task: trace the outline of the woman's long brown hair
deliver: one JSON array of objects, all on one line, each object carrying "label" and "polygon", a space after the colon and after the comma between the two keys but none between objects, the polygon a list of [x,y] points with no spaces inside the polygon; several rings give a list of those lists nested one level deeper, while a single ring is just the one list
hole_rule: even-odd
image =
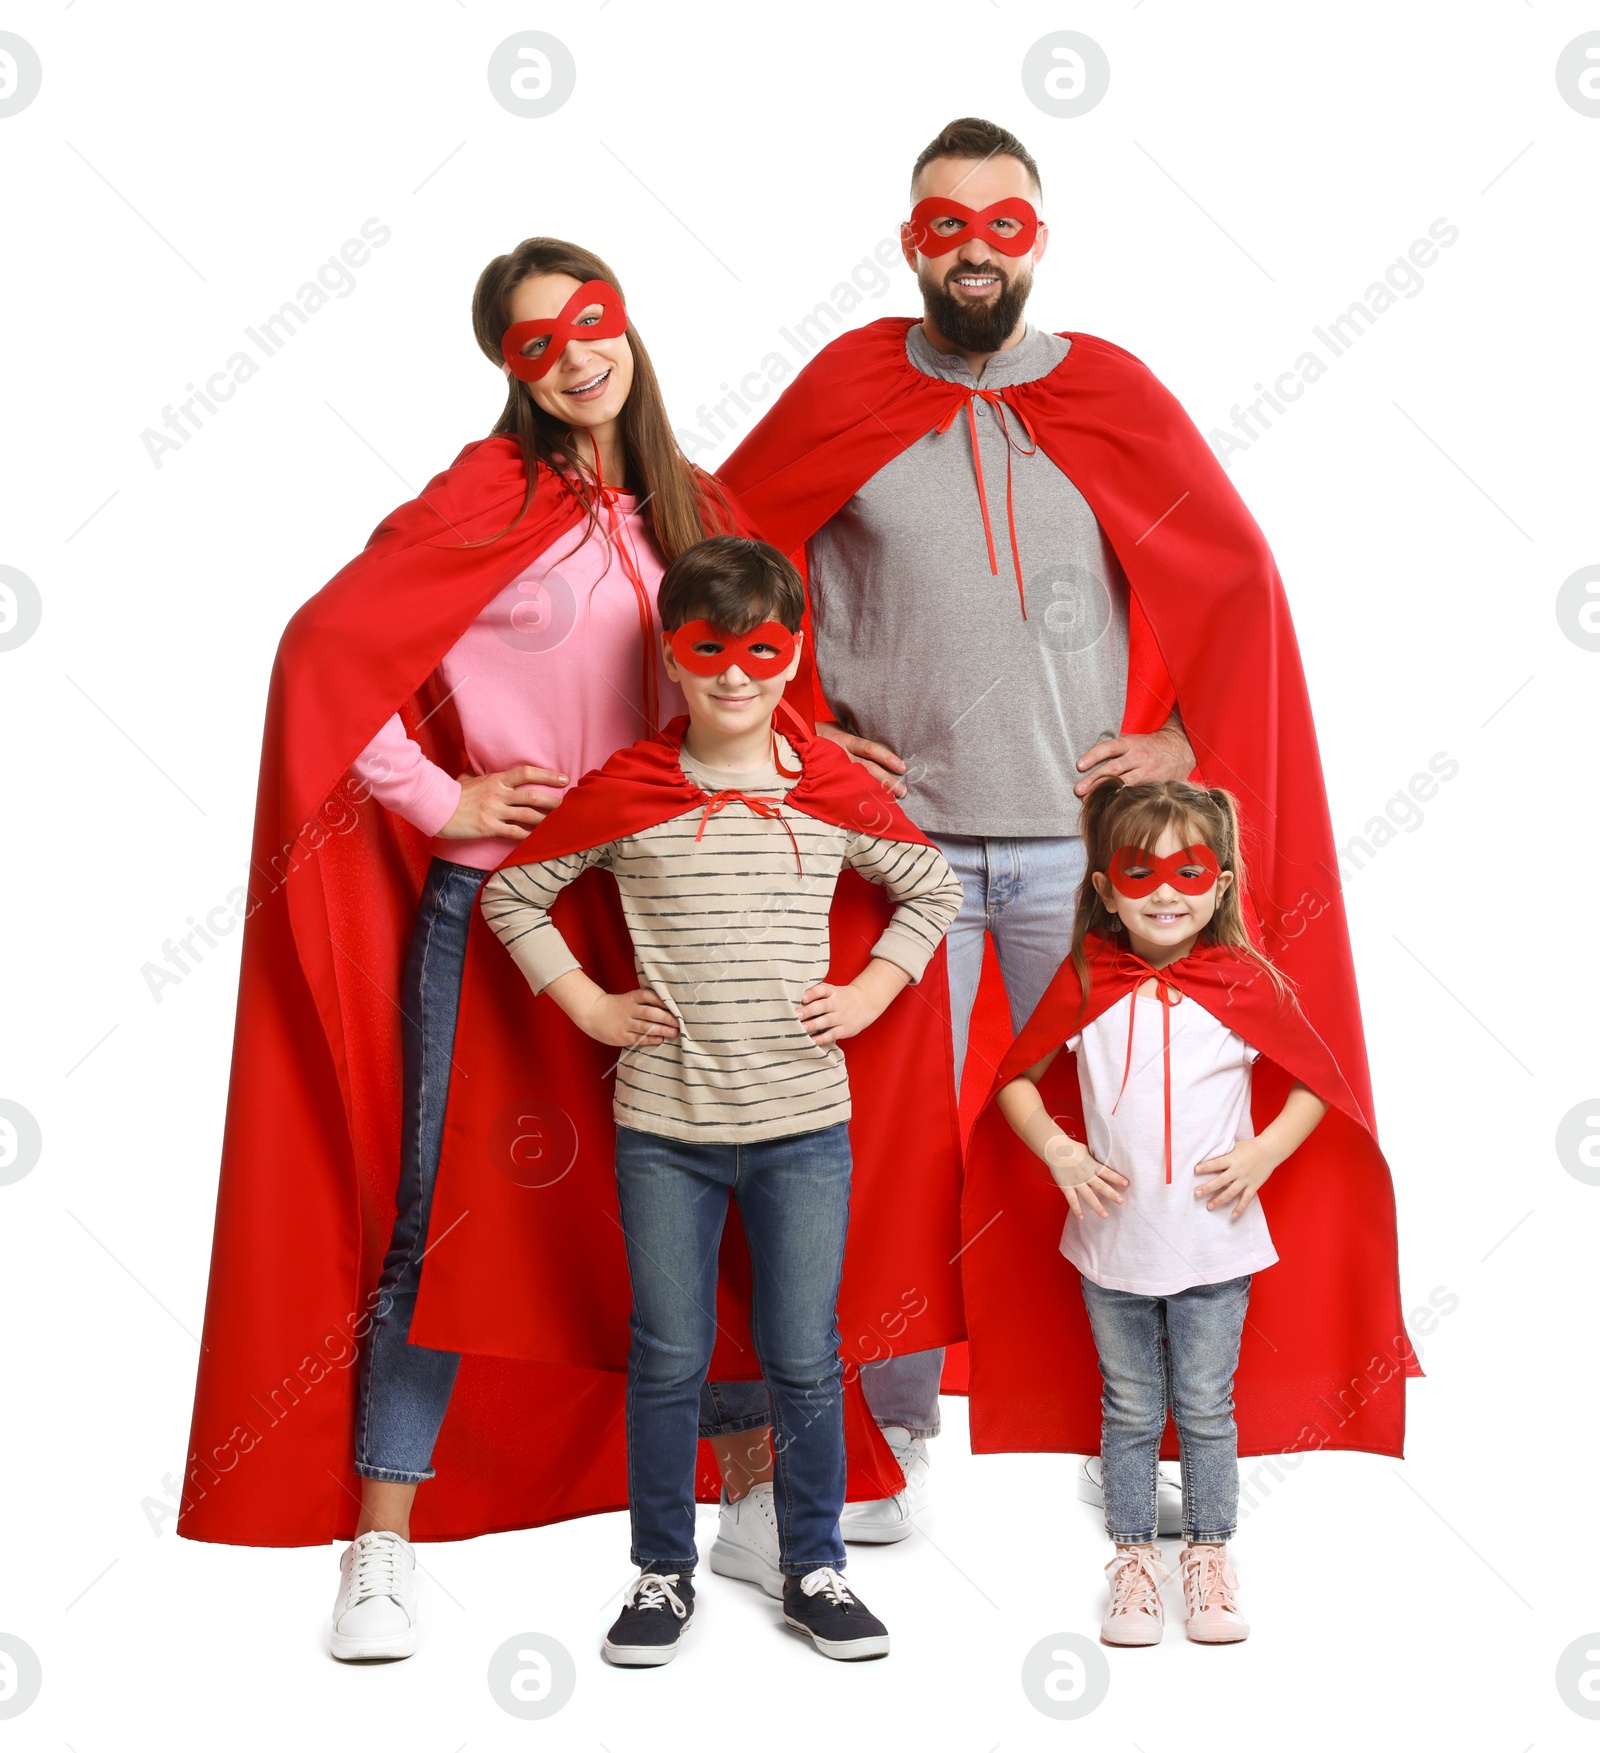
[{"label": "woman's long brown hair", "polygon": [[1150,782],[1128,786],[1109,780],[1094,787],[1084,802],[1080,830],[1085,840],[1087,867],[1079,892],[1070,952],[1087,1008],[1090,973],[1083,942],[1089,932],[1113,940],[1122,923],[1103,902],[1093,882],[1094,873],[1106,874],[1114,851],[1124,845],[1153,850],[1166,829],[1172,828],[1185,846],[1201,843],[1212,849],[1222,870],[1233,872],[1233,881],[1218,898],[1214,915],[1202,935],[1205,940],[1251,959],[1265,971],[1281,1000],[1289,997],[1290,983],[1250,938],[1241,903],[1244,877],[1235,800],[1226,790],[1205,788],[1185,782]]},{"label": "woman's long brown hair", "polygon": [[[677,444],[648,354],[631,320],[625,332],[633,357],[632,387],[618,419],[628,487],[638,495],[666,564],[707,535],[732,532],[733,520],[727,500],[713,478],[689,462]],[[478,279],[472,302],[473,332],[482,351],[498,367],[503,367],[502,338],[512,321],[508,307],[515,288],[531,275],[564,274],[584,283],[595,278],[609,283],[626,302],[619,279],[601,258],[577,245],[554,238],[532,236],[489,263]],[[502,536],[517,526],[533,501],[539,467],[562,470],[589,514],[591,530],[599,526],[599,504],[588,473],[593,459],[582,437],[537,405],[528,384],[508,375],[506,404],[491,434],[515,438],[523,453],[528,483],[522,508]]]}]

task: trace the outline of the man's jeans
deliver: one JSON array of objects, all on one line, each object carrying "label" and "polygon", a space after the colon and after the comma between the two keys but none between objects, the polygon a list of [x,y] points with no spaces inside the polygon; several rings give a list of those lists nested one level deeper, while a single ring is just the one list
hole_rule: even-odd
[{"label": "man's jeans", "polygon": [[401,1158],[395,1223],[382,1271],[373,1323],[363,1357],[357,1405],[355,1471],[363,1477],[415,1483],[432,1477],[431,1455],[451,1397],[460,1355],[407,1343],[427,1241],[428,1218],[439,1161],[468,929],[486,871],[435,858],[430,865],[419,904],[400,990],[403,1080]]},{"label": "man's jeans", "polygon": [[1147,1296],[1105,1288],[1084,1277],[1082,1286],[1103,1380],[1101,1453],[1106,1529],[1115,1542],[1151,1543],[1157,1535],[1157,1470],[1160,1444],[1170,1408],[1179,1439],[1183,1492],[1183,1533],[1186,1541],[1224,1542],[1236,1532],[1238,1495],[1237,1440],[1232,1393],[1250,1287],[1249,1275],[1218,1283],[1195,1286],[1167,1297]]},{"label": "man's jeans", "polygon": [[633,1563],[659,1573],[691,1574],[696,1566],[695,1477],[701,1395],[718,1330],[715,1316],[719,1249],[730,1193],[738,1202],[751,1258],[753,1285],[750,1331],[770,1399],[781,1570],[791,1576],[845,1563],[838,1522],[846,1488],[842,1380],[836,1310],[848,1220],[851,1167],[847,1124],[745,1145],[689,1142],[618,1127],[617,1183],[633,1293],[627,1391],[629,1492]]},{"label": "man's jeans", "polygon": [[[981,971],[986,930],[994,937],[1014,1031],[1021,1029],[1069,952],[1078,890],[1086,867],[1082,837],[1005,840],[962,836],[932,835],[963,885],[963,905],[946,939],[957,1087],[961,1080],[972,1012]],[[878,1425],[902,1425],[914,1436],[934,1436],[939,1430],[938,1390],[945,1353],[940,1349],[901,1355],[862,1368],[862,1387]]]}]

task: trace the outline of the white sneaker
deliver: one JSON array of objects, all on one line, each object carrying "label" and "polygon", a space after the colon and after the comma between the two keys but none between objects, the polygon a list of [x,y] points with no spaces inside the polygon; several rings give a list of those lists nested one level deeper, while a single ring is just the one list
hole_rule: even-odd
[{"label": "white sneaker", "polygon": [[724,1490],[720,1508],[718,1534],[710,1552],[709,1565],[714,1573],[759,1585],[771,1597],[782,1598],[785,1582],[780,1567],[780,1547],[772,1481],[756,1485],[740,1502],[730,1502]]},{"label": "white sneaker", "polygon": [[341,1589],[334,1608],[331,1653],[340,1661],[393,1660],[412,1656],[417,1644],[415,1557],[411,1544],[397,1533],[377,1529],[358,1536],[341,1557]]},{"label": "white sneaker", "polygon": [[879,1544],[896,1543],[913,1533],[915,1518],[927,1503],[929,1463],[924,1439],[914,1437],[902,1426],[884,1426],[881,1431],[905,1474],[905,1489],[889,1497],[847,1504],[840,1517],[841,1536],[846,1542]]},{"label": "white sneaker", "polygon": [[[1173,1464],[1165,1463],[1159,1466],[1157,1496],[1158,1522],[1157,1534],[1162,1537],[1173,1537],[1181,1534],[1183,1522],[1181,1483]],[[1083,1460],[1078,1476],[1077,1493],[1080,1500],[1104,1510],[1100,1456],[1090,1456]]]}]

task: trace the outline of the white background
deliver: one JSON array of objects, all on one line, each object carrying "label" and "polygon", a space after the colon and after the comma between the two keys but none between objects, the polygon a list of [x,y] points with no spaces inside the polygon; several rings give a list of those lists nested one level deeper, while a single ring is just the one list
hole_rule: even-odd
[{"label": "white background", "polygon": [[[520,5],[483,0],[246,8],[20,0],[0,19],[41,57],[41,95],[0,125],[2,563],[29,575],[44,603],[38,633],[1,657],[0,1091],[42,1126],[38,1167],[0,1192],[0,1317],[6,1334],[0,1623],[44,1664],[40,1699],[1,1731],[15,1747],[552,1746],[893,1743],[934,1748],[1333,1746],[1441,1741],[1508,1750],[1589,1745],[1594,1731],[1557,1696],[1557,1656],[1600,1623],[1587,1547],[1593,1508],[1593,1273],[1600,1195],[1558,1160],[1556,1124],[1600,1086],[1594,1059],[1594,685],[1599,661],[1557,624],[1557,587],[1600,556],[1595,517],[1594,221],[1600,129],[1557,91],[1556,57],[1600,9],[1553,0],[1326,8],[1109,0],[1099,4]],[[613,263],[684,428],[904,218],[910,160],[946,120],[975,112],[1013,127],[1039,158],[1052,241],[1029,314],[1106,336],[1142,356],[1209,432],[1443,217],[1461,237],[1231,468],[1283,567],[1309,672],[1339,840],[1358,832],[1440,751],[1460,772],[1347,885],[1383,1137],[1397,1177],[1406,1307],[1457,1300],[1426,1338],[1406,1460],[1312,1455],[1246,1517],[1236,1548],[1255,1634],[1242,1648],[1111,1652],[1110,1696],[1081,1723],[1054,1723],[1023,1694],[1022,1659],[1042,1638],[1098,1628],[1104,1539],[1061,1457],[969,1457],[961,1402],[948,1402],[925,1535],[852,1556],[851,1577],[895,1633],[889,1661],[847,1670],[782,1634],[764,1597],[707,1575],[695,1642],[669,1670],[617,1674],[597,1657],[628,1550],[620,1517],[424,1550],[424,1648],[408,1664],[346,1670],[325,1653],[336,1551],[199,1547],[175,1536],[161,1480],[182,1467],[206,1278],[239,940],[153,1000],[140,967],[244,879],[265,686],[278,630],[381,518],[493,422],[503,391],[469,332],[470,288],[485,261],[535,231],[579,239]],[[333,301],[158,470],[140,437],[372,217],[393,234]],[[529,27],[558,34],[577,61],[577,91],[556,115],[522,120],[494,101],[485,73],[495,45]],[[573,1701],[541,1725],[506,1715],[485,1682],[490,1654],[529,1629],[559,1637],[578,1664]],[[1026,49],[1062,27],[1087,32],[1110,57],[1110,93],[1087,116],[1047,117],[1022,89]],[[909,272],[849,319],[916,310]]]}]

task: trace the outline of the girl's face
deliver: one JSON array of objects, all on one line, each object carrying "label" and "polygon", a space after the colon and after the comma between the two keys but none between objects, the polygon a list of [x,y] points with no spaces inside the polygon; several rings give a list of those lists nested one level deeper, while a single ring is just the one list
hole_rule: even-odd
[{"label": "girl's face", "polygon": [[[1117,916],[1135,953],[1147,960],[1174,960],[1188,952],[1213,917],[1219,900],[1233,882],[1233,872],[1224,870],[1199,894],[1184,893],[1169,880],[1162,880],[1149,893],[1135,897],[1118,890],[1104,870],[1093,873],[1093,885],[1106,908]],[[1164,829],[1156,844],[1143,850],[1159,858],[1171,857],[1195,842],[1172,827]],[[1204,867],[1184,864],[1176,871],[1179,879],[1204,875]],[[1149,867],[1135,862],[1127,868],[1130,879],[1146,874]]]},{"label": "girl's face", "polygon": [[[538,406],[571,428],[597,430],[615,423],[632,388],[633,358],[626,334],[614,338],[572,339],[543,378],[527,386]],[[583,284],[568,274],[534,274],[518,284],[509,299],[509,323],[553,320]],[[575,319],[580,333],[601,316],[599,305]],[[525,350],[533,357],[546,342],[535,339]]]}]

